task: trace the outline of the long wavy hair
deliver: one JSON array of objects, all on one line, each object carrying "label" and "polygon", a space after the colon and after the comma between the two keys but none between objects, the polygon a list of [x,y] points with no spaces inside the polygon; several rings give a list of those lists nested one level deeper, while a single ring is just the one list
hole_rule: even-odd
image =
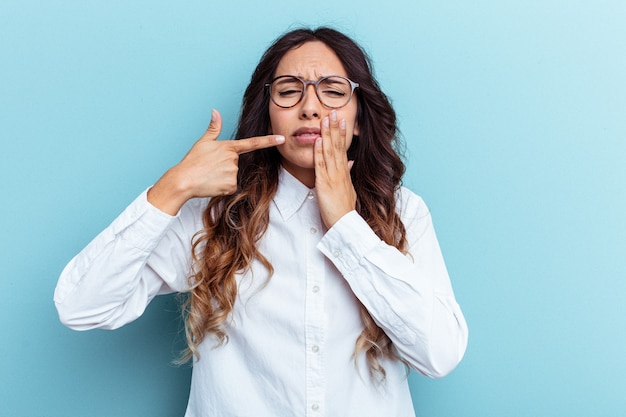
[{"label": "long wavy hair", "polygon": [[[389,101],[374,78],[369,57],[352,39],[333,29],[323,27],[316,29],[298,29],[287,33],[276,40],[263,55],[244,94],[241,113],[234,138],[244,138],[266,134],[270,131],[269,98],[264,85],[270,82],[281,59],[289,51],[307,42],[321,41],[333,50],[341,61],[349,78],[360,84],[355,96],[358,101],[357,118],[360,134],[354,137],[348,152],[349,159],[354,161],[351,176],[357,196],[356,210],[382,240],[406,253],[406,230],[396,210],[395,193],[400,185],[405,168],[399,154],[396,115]],[[236,274],[248,271],[253,261],[258,260],[272,275],[274,267],[258,249],[258,243],[268,227],[270,205],[278,186],[281,158],[275,147],[240,155],[237,188],[235,194],[211,198],[203,214],[204,229],[193,238],[193,254],[194,268],[190,279],[191,291],[183,305],[183,311],[188,348],[182,354],[183,362],[198,354],[198,346],[208,334],[212,334],[220,345],[227,342],[228,336],[224,325],[234,307],[237,291]],[[361,305],[362,332],[355,342],[354,365],[363,351],[371,373],[384,381],[385,371],[379,360],[383,357],[399,359],[390,339],[374,321],[367,310]]]}]

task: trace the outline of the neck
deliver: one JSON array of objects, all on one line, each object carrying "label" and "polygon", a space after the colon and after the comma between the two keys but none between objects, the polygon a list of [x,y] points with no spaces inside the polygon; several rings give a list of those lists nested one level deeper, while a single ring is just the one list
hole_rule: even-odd
[{"label": "neck", "polygon": [[296,167],[283,161],[282,165],[285,169],[288,172],[299,181],[306,186],[311,189],[315,187],[315,170],[300,167]]}]

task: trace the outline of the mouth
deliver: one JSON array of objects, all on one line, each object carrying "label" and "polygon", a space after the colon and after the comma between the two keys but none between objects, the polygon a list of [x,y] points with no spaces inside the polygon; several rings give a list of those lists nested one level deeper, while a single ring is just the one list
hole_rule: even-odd
[{"label": "mouth", "polygon": [[311,127],[303,127],[298,129],[293,133],[293,137],[299,142],[305,144],[309,144],[314,143],[317,138],[321,136],[321,132],[319,128]]}]

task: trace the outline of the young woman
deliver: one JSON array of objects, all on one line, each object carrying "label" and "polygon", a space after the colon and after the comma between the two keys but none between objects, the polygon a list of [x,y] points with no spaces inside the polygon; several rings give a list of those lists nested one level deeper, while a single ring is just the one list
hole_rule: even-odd
[{"label": "young woman", "polygon": [[397,130],[394,110],[374,79],[368,58],[356,43],[336,30],[322,28],[315,30],[297,29],[279,38],[264,54],[245,92],[236,137],[249,139],[216,141],[221,129],[221,116],[214,110],[209,128],[179,164],[169,170],[66,266],[54,294],[61,321],[74,329],[117,328],[139,317],[156,294],[187,292],[184,314],[188,348],[183,356],[194,363],[190,397],[186,416],[359,416],[414,416],[407,380],[407,366],[433,378],[448,374],[460,361],[467,345],[467,325],[457,304],[433,228],[430,214],[422,199],[400,185],[404,166],[396,150]]}]

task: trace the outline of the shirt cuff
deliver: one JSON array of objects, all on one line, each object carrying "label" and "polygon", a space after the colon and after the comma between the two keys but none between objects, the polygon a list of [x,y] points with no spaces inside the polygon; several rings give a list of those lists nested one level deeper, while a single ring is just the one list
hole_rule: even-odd
[{"label": "shirt cuff", "polygon": [[118,235],[131,246],[143,251],[149,252],[154,249],[165,232],[177,216],[172,216],[163,212],[148,202],[147,197],[147,190],[146,190],[136,198],[112,224],[113,235]]},{"label": "shirt cuff", "polygon": [[341,272],[345,274],[356,269],[363,258],[372,250],[378,246],[381,242],[380,238],[376,235],[367,223],[354,209],[342,217],[327,232],[318,244],[317,247],[322,253],[334,263]]}]

